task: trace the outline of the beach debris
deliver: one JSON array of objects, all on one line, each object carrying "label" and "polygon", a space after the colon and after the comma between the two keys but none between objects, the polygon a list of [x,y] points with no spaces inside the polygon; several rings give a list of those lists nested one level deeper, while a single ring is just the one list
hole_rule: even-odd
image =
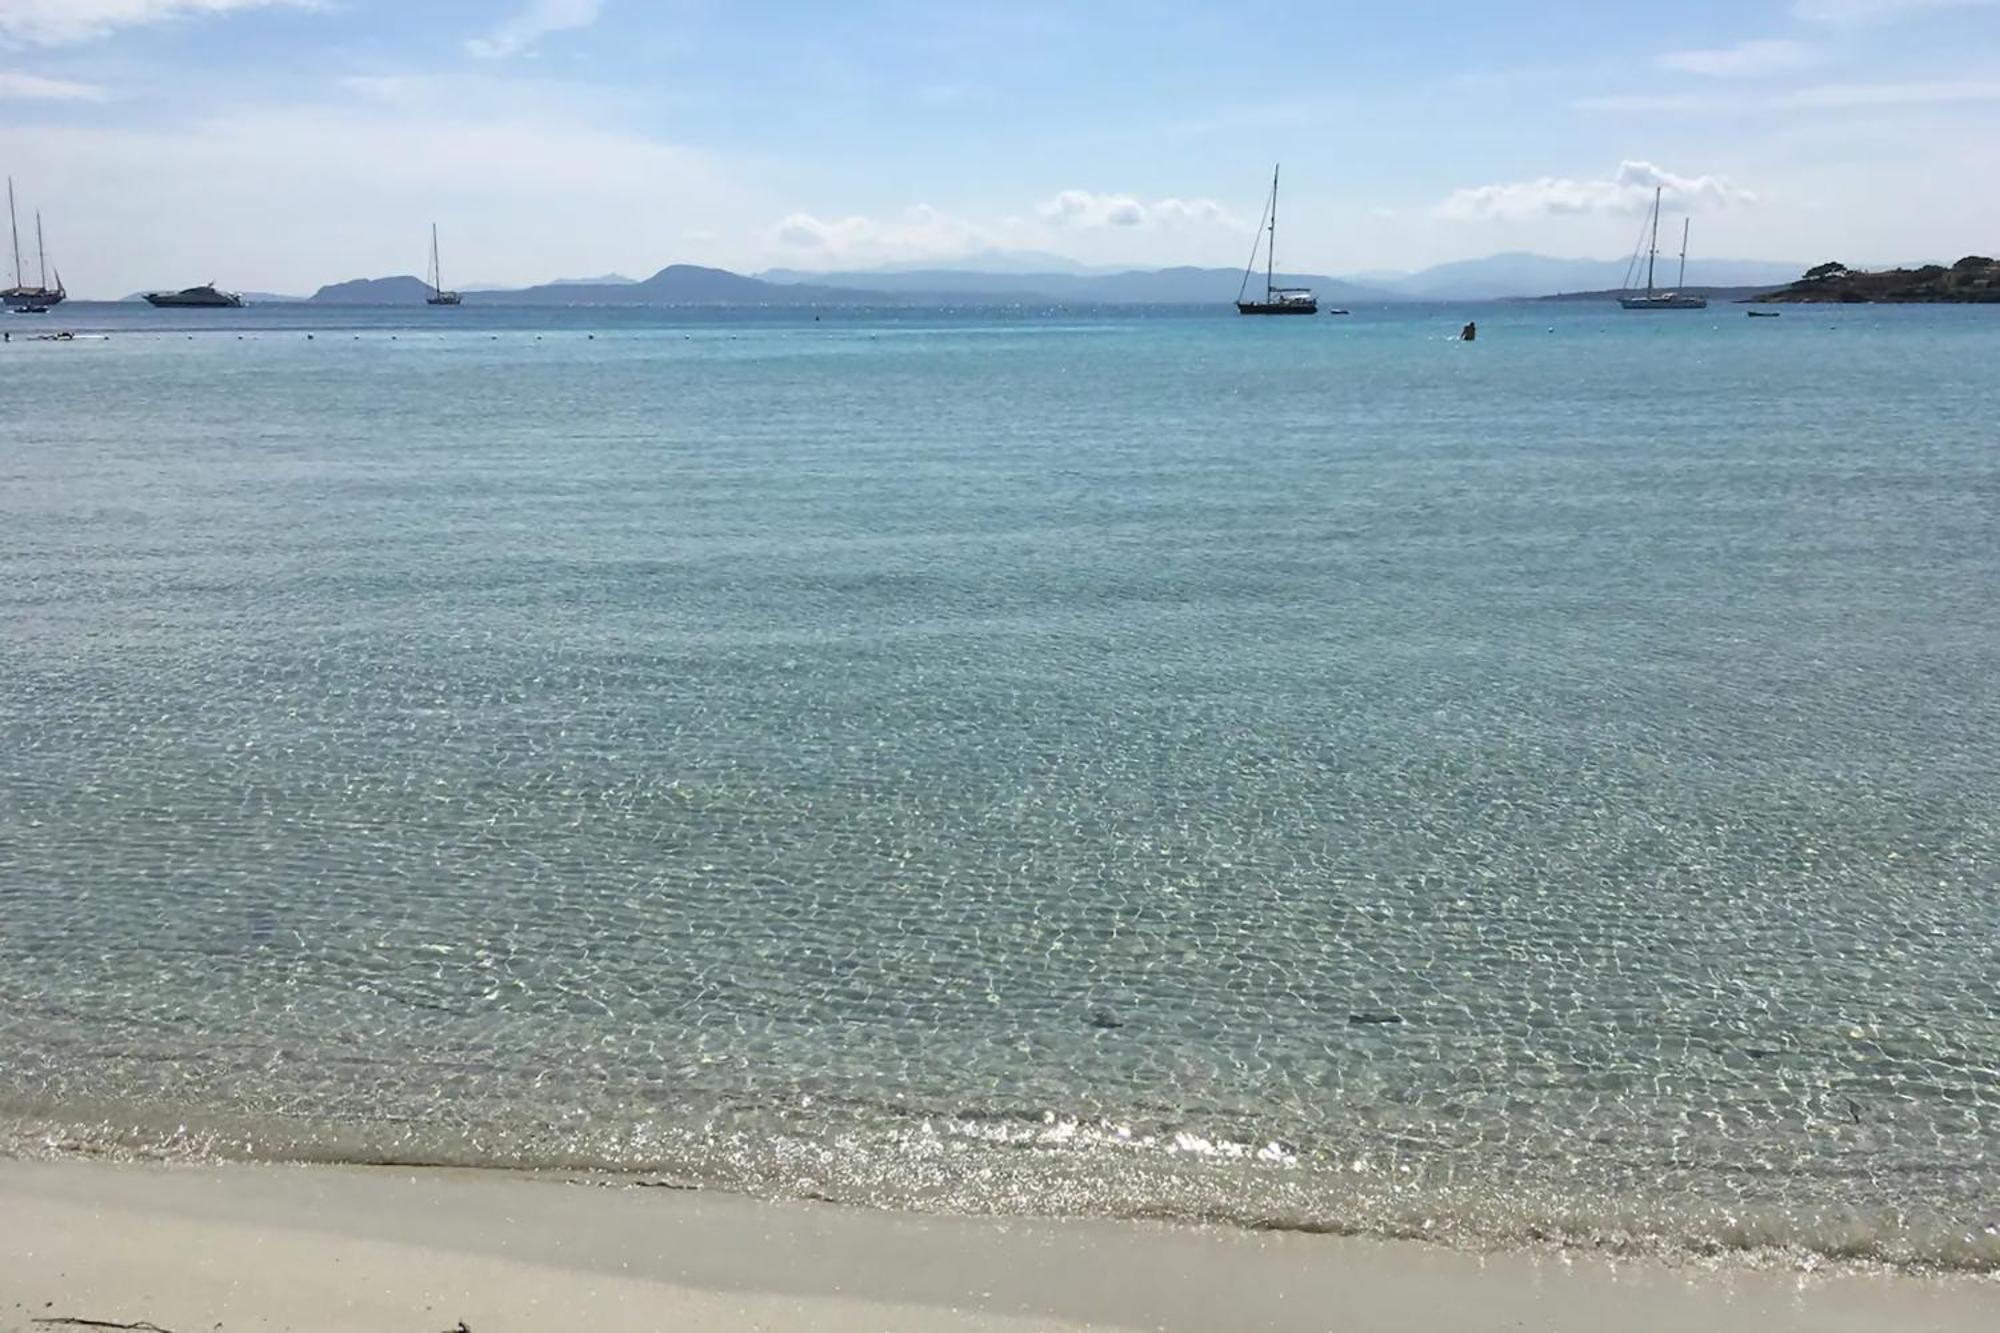
[{"label": "beach debris", "polygon": [[1400,1014],[1386,1011],[1363,1011],[1349,1014],[1348,1019],[1350,1025],[1364,1026],[1375,1025],[1400,1025],[1405,1021]]},{"label": "beach debris", "polygon": [[32,1322],[38,1325],[92,1328],[118,1330],[135,1330],[141,1333],[171,1333],[171,1331],[149,1321],[123,1322],[76,1317],[37,1317]]},{"label": "beach debris", "polygon": [[1124,1022],[1114,1013],[1105,1009],[1099,1009],[1092,1012],[1088,1020],[1090,1027],[1102,1030],[1114,1030],[1124,1027]]}]

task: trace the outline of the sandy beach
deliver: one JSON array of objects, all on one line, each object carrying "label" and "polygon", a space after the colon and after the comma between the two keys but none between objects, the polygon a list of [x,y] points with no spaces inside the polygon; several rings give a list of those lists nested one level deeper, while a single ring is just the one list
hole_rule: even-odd
[{"label": "sandy beach", "polygon": [[96,1323],[155,1326],[177,1333],[239,1329],[437,1332],[585,1328],[601,1333],[663,1329],[740,1330],[1500,1330],[1984,1330],[2000,1319],[2000,1285],[1984,1280],[1694,1270],[1576,1255],[1477,1255],[1427,1245],[1136,1223],[1041,1221],[915,1216],[552,1177],[380,1168],[136,1165],[73,1161],[0,1163],[0,1331],[22,1333]]}]

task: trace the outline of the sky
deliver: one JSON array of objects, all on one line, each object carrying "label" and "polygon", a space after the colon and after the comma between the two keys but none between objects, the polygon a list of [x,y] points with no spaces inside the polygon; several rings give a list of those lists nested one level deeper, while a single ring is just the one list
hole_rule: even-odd
[{"label": "sky", "polygon": [[24,214],[44,213],[52,256],[75,294],[105,296],[212,280],[234,289],[301,293],[343,278],[424,272],[430,223],[441,226],[448,285],[516,284],[700,262],[741,271],[947,264],[989,251],[1032,252],[1095,266],[1242,265],[1277,161],[1284,162],[1281,267],[1345,275],[1409,269],[1503,251],[1614,258],[1630,253],[1655,185],[1693,224],[1697,256],[1884,265],[2000,250],[2000,0],[1664,0],[1650,7],[1593,0],[1402,0],[1398,3],[1171,0],[400,0],[0,0],[0,167],[15,178]]}]

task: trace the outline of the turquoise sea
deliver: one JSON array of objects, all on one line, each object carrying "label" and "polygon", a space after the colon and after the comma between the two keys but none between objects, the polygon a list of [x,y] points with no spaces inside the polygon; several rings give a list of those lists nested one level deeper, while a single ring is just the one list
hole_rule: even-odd
[{"label": "turquoise sea", "polygon": [[[1496,1245],[1547,1241],[1763,1260],[2000,1270],[2000,311],[1967,308],[1629,314],[1608,306],[1423,307],[1266,322],[1205,310],[759,311],[144,309],[69,305],[0,346],[0,1149],[541,1166],[896,1207],[1183,1217]],[[110,337],[27,344],[56,327]]]}]

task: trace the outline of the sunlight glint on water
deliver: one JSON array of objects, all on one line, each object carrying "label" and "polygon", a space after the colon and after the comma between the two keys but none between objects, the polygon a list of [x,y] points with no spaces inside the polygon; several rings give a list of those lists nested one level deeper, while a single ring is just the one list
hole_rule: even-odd
[{"label": "sunlight glint on water", "polygon": [[1989,384],[2000,330],[1986,310],[1641,316],[1594,308],[1392,312],[1273,326],[1193,313],[694,315],[240,311],[206,321],[89,309],[111,341],[7,348],[0,411],[31,424],[0,446],[0,1090],[15,1145],[635,1169],[734,1188],[900,1205],[1178,1215],[1491,1242],[1550,1237],[1696,1251],[1773,1246],[1925,1266],[2000,1266],[2000,524]]}]

